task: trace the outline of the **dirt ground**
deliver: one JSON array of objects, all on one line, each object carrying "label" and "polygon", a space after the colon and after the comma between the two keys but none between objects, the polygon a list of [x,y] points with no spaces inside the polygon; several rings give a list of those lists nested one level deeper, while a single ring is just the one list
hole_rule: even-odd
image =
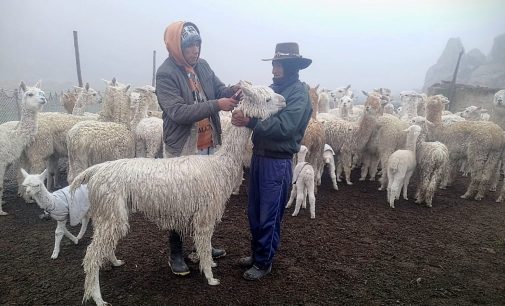
[{"label": "dirt ground", "polygon": [[[186,277],[177,277],[170,272],[167,262],[168,243],[167,233],[161,231],[138,215],[131,217],[131,233],[119,243],[116,255],[127,262],[123,267],[103,269],[100,276],[103,298],[114,305],[286,305],[505,305],[505,204],[494,203],[494,195],[479,202],[459,199],[465,190],[467,178],[459,178],[453,187],[438,193],[431,209],[400,200],[393,211],[386,203],[386,193],[377,191],[378,182],[356,182],[352,187],[341,183],[339,191],[333,191],[326,172],[316,200],[316,219],[311,220],[307,209],[302,211],[298,217],[291,217],[293,208],[286,211],[282,229],[281,244],[271,275],[257,282],[248,282],[241,277],[244,270],[237,265],[237,260],[249,251],[249,233],[246,214],[246,186],[242,186],[241,195],[232,197],[214,235],[213,245],[227,249],[228,255],[218,261],[218,267],[214,269],[215,276],[221,280],[221,286],[209,286],[195,264],[190,264],[191,274]],[[92,234],[92,226],[77,246],[64,237],[59,259],[50,260],[54,242],[55,221],[42,221],[37,217],[41,211],[35,204],[25,204],[11,189],[6,191],[4,210],[11,214],[0,219],[0,305],[81,305],[83,293],[84,275],[81,263]],[[410,197],[414,195],[415,181],[411,186]],[[185,246],[189,253],[190,243],[189,239]],[[78,226],[70,230],[77,234]]]}]

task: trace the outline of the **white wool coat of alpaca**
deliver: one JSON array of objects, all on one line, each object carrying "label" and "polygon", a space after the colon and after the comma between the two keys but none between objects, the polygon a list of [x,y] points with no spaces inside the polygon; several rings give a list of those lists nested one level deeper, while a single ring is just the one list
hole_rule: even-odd
[{"label": "white wool coat of alpaca", "polygon": [[[127,109],[129,112],[130,102],[128,92],[129,87],[107,86],[102,113],[107,113],[117,121],[113,122],[91,121],[83,121],[78,123],[71,128],[67,134],[67,139],[68,157],[69,165],[67,179],[69,184],[77,174],[92,165],[111,160],[134,157],[135,155],[135,134],[130,130],[131,124],[129,120],[131,114],[122,112]],[[112,104],[114,112],[108,112],[104,109],[110,109]]]},{"label": "white wool coat of alpaca", "polygon": [[447,175],[449,162],[449,152],[446,146],[440,142],[426,142],[425,139],[426,135],[423,131],[417,141],[416,152],[417,170],[419,178],[415,198],[415,203],[420,204],[424,202],[428,207],[432,207],[432,203],[435,192],[446,175]]},{"label": "white wool coat of alpaca", "polygon": [[426,106],[427,118],[433,118],[438,124],[427,121],[427,140],[432,141],[439,141],[445,144],[449,151],[449,173],[447,181],[450,185],[458,169],[459,161],[464,160],[470,165],[470,170],[471,180],[464,195],[460,196],[463,198],[469,198],[473,197],[477,200],[481,200],[484,196],[488,188],[491,177],[496,169],[500,157],[505,144],[505,137],[502,129],[496,123],[481,121],[468,121],[456,122],[446,126],[441,124],[441,113],[445,102],[435,96],[429,98]]},{"label": "white wool coat of alpaca", "polygon": [[92,105],[101,102],[101,97],[94,89],[90,88],[89,83],[86,83],[84,87],[75,87],[78,91],[78,95],[72,112],[73,115],[83,116],[85,113],[85,108],[90,105]]},{"label": "white wool coat of alpaca", "polygon": [[[97,305],[104,305],[99,286],[99,269],[113,254],[119,239],[125,236],[129,228],[128,217],[131,212],[142,212],[148,220],[152,221],[164,230],[175,230],[183,235],[192,235],[200,262],[200,268],[210,285],[219,285],[219,280],[214,278],[212,273],[211,238],[216,224],[222,217],[226,204],[240,175],[243,161],[243,151],[253,130],[244,127],[232,126],[220,150],[211,156],[195,155],[164,159],[152,159],[140,158],[111,161],[93,166],[80,173],[71,184],[71,191],[83,184],[88,184],[91,207],[90,211],[94,229],[93,239],[87,250],[83,264],[86,276],[84,292],[84,301],[92,297]],[[252,86],[245,82],[240,82],[243,95],[238,107],[246,116],[264,119],[277,112],[286,105],[284,98],[265,86]]]},{"label": "white wool coat of alpaca", "polygon": [[[57,227],[55,231],[55,243],[51,258],[56,260],[60,251],[60,244],[63,236],[67,236],[75,245],[82,238],[86,230],[89,220],[88,214],[89,206],[88,191],[86,185],[82,185],[76,190],[72,204],[71,202],[70,187],[63,188],[50,193],[44,185],[44,180],[46,179],[47,169],[40,174],[28,174],[25,170],[21,168],[21,172],[24,178],[23,185],[26,189],[26,193],[36,201],[40,208],[44,209],[57,223]],[[82,223],[80,231],[77,237],[73,236],[66,227],[67,220],[73,226]]]},{"label": "white wool coat of alpaca", "polygon": [[505,130],[505,89],[503,89],[495,93],[493,101],[493,105],[492,110],[490,114],[490,120],[498,125],[503,129]]},{"label": "white wool coat of alpaca", "polygon": [[395,208],[394,201],[399,198],[402,188],[403,190],[403,198],[408,201],[407,193],[408,185],[416,167],[416,147],[417,139],[421,132],[421,127],[417,125],[412,125],[404,131],[407,132],[406,145],[407,150],[398,150],[394,152],[389,156],[387,166],[388,183],[387,192],[387,199],[391,208]]},{"label": "white wool coat of alpaca", "polygon": [[37,119],[38,113],[47,102],[45,94],[39,87],[39,82],[33,87],[27,87],[23,81],[20,85],[20,91],[22,95],[21,114],[21,120],[16,124],[9,122],[0,126],[0,215],[8,215],[3,211],[2,206],[3,186],[4,178],[7,167],[16,162],[21,156],[23,151],[33,140],[38,130]]},{"label": "white wool coat of alpaca", "polygon": [[134,89],[138,96],[134,113],[134,119],[131,126],[136,128],[134,129],[135,139],[136,157],[146,157],[148,158],[163,157],[163,122],[161,118],[153,117],[148,117],[149,108],[153,103],[157,103],[157,99],[155,94],[154,87],[147,85],[145,87]]},{"label": "white wool coat of alpaca", "polygon": [[[318,108],[318,100],[317,87],[315,88],[310,88],[309,90],[313,111],[311,115],[311,118],[308,124],[303,138],[301,144],[306,146],[309,149],[306,159],[314,168],[316,173],[319,174],[324,165],[322,156],[324,148],[325,140],[325,136],[324,127],[322,123],[316,119],[317,112]],[[321,183],[319,175],[315,176],[316,191],[317,193],[317,186]],[[295,159],[296,161],[296,154]]]},{"label": "white wool coat of alpaca", "polygon": [[306,199],[308,195],[309,200],[311,220],[315,218],[315,206],[314,183],[314,168],[309,163],[305,162],[305,157],[308,152],[308,148],[302,145],[297,155],[298,162],[293,172],[292,190],[291,191],[290,197],[286,205],[286,209],[290,207],[295,199],[296,198],[295,210],[291,216],[297,216],[300,210],[300,207],[306,208]]},{"label": "white wool coat of alpaca", "polygon": [[[333,189],[338,190],[337,180],[338,181],[340,181],[339,178],[336,173],[335,160],[335,153],[333,149],[327,144],[325,144],[324,149],[323,155],[323,159],[324,163],[328,166],[328,171],[330,175],[332,181],[333,187]],[[322,176],[322,172],[318,175]]]}]

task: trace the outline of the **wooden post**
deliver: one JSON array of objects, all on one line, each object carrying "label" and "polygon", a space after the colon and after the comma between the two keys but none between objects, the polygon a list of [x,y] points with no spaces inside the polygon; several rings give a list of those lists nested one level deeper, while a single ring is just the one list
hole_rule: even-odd
[{"label": "wooden post", "polygon": [[78,43],[78,36],[77,31],[73,31],[74,43],[75,54],[76,60],[77,71],[78,81],[79,87],[83,87],[80,64],[79,50]]},{"label": "wooden post", "polygon": [[457,62],[453,76],[449,89],[449,97],[448,95],[449,103],[449,110],[453,110],[450,107],[454,105],[453,101],[455,97],[456,89],[456,81],[460,63],[462,56],[464,52],[464,49],[462,49],[459,54]]},{"label": "wooden post", "polygon": [[21,106],[19,94],[19,88],[16,88],[13,95],[16,101],[17,108],[18,114],[18,121],[21,120]]},{"label": "wooden post", "polygon": [[155,79],[156,63],[156,50],[153,50],[153,64],[152,81],[152,86],[155,87]]}]

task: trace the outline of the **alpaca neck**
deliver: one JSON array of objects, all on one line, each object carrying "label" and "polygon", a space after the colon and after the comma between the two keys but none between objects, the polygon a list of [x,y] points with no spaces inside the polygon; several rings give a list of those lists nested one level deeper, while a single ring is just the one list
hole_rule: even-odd
[{"label": "alpaca neck", "polygon": [[298,159],[297,163],[301,163],[305,162],[306,154],[308,153],[304,152],[306,153],[300,153],[300,151],[297,155],[297,159]]},{"label": "alpaca neck", "polygon": [[377,125],[377,120],[376,116],[364,114],[361,119],[359,126],[354,135],[356,150],[360,151],[360,150],[364,149]]},{"label": "alpaca neck", "polygon": [[134,116],[131,122],[130,127],[131,130],[135,130],[137,126],[141,120],[147,118],[147,108],[148,110],[147,100],[148,98],[144,95],[142,93],[139,99],[138,105],[134,114]]},{"label": "alpaca neck", "polygon": [[39,207],[45,210],[50,210],[54,209],[55,205],[54,198],[53,196],[41,182],[41,187],[40,191],[33,195]]},{"label": "alpaca neck", "polygon": [[38,128],[37,123],[38,110],[27,109],[26,107],[23,107],[20,121],[17,129],[23,133],[28,135],[31,136],[35,136]]},{"label": "alpaca neck", "polygon": [[342,107],[340,108],[341,112],[341,118],[344,119],[348,119],[349,117],[349,108],[347,107]]},{"label": "alpaca neck", "polygon": [[216,155],[221,157],[228,158],[234,163],[234,168],[235,166],[238,170],[241,166],[243,161],[244,151],[249,140],[252,130],[248,128],[244,127],[239,127],[232,125],[229,128],[228,134],[224,140],[223,144]]},{"label": "alpaca neck", "polygon": [[416,149],[417,141],[419,135],[408,135],[407,139],[406,140],[406,149],[411,151],[415,154],[416,153]]},{"label": "alpaca neck", "polygon": [[82,93],[80,93],[75,103],[74,107],[71,114],[80,116],[84,115],[84,111],[87,104],[89,104],[89,100],[91,99],[91,96],[86,95]]}]

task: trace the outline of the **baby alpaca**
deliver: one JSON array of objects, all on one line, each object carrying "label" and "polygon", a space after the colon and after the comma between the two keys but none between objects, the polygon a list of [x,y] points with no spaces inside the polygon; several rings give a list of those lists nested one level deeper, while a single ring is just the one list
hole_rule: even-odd
[{"label": "baby alpaca", "polygon": [[[333,189],[338,190],[337,180],[338,181],[340,181],[339,177],[337,177],[336,172],[335,162],[334,158],[335,154],[333,150],[330,145],[326,144],[324,145],[323,160],[325,165],[328,165],[328,169],[333,185]],[[322,173],[324,169],[324,167],[322,167],[320,173],[321,171],[320,176],[322,176]],[[341,165],[339,169],[342,169]]]},{"label": "baby alpaca", "polygon": [[293,172],[293,182],[291,194],[287,204],[285,208],[289,208],[296,196],[296,201],[295,210],[291,216],[297,216],[299,212],[301,206],[306,209],[306,198],[308,194],[309,199],[311,219],[315,219],[315,207],[314,184],[314,169],[309,163],[305,162],[305,158],[308,152],[308,148],[302,145],[299,152],[297,154],[298,162]]},{"label": "baby alpaca", "polygon": [[[47,174],[47,169],[40,174],[35,174],[31,175],[21,168],[21,172],[24,178],[22,185],[26,188],[26,193],[36,201],[40,208],[44,209],[57,223],[57,227],[55,231],[55,243],[53,252],[50,258],[56,259],[60,251],[60,243],[63,236],[67,237],[76,245],[79,239],[83,236],[86,230],[89,219],[87,215],[89,207],[88,192],[85,185],[78,189],[75,195],[74,202],[70,203],[71,197],[69,191],[69,187],[57,190],[52,193],[48,191],[44,184]],[[80,231],[77,237],[73,236],[66,228],[66,224],[69,218],[72,226],[82,223]]]},{"label": "baby alpaca", "polygon": [[387,166],[388,184],[387,190],[388,192],[387,198],[391,208],[394,208],[394,201],[399,198],[403,184],[403,198],[407,201],[407,188],[411,177],[416,167],[416,143],[421,131],[421,126],[413,125],[403,131],[407,132],[407,137],[406,150],[398,150],[391,154],[388,160]]}]

